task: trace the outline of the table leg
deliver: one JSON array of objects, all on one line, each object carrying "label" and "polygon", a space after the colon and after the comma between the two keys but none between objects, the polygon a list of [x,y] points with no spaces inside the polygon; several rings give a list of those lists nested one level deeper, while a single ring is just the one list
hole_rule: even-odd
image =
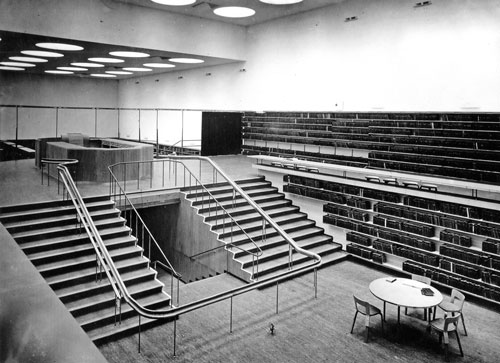
[{"label": "table leg", "polygon": [[386,303],[384,300],[383,305],[383,317],[385,323],[386,320]]},{"label": "table leg", "polygon": [[398,321],[397,321],[399,325],[400,323],[400,307],[398,304]]}]

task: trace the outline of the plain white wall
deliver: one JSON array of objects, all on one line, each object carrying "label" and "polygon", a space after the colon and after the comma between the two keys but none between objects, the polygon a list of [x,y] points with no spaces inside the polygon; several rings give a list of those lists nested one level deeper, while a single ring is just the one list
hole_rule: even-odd
[{"label": "plain white wall", "polygon": [[[413,0],[351,0],[336,5],[254,26],[248,28],[246,62],[141,78],[139,85],[132,81],[119,81],[120,106],[139,106],[229,110],[402,111],[453,111],[472,112],[500,111],[500,0],[435,0],[431,6],[416,9]],[[345,17],[358,16],[359,20],[345,23]],[[247,72],[239,72],[243,67]]]}]

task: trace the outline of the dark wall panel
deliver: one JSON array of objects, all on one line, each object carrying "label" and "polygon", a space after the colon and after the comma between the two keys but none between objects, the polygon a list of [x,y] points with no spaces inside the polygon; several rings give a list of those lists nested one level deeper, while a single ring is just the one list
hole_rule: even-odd
[{"label": "dark wall panel", "polygon": [[203,156],[218,155],[239,154],[241,151],[241,124],[242,114],[235,112],[203,112],[202,119],[202,146],[201,153]]}]

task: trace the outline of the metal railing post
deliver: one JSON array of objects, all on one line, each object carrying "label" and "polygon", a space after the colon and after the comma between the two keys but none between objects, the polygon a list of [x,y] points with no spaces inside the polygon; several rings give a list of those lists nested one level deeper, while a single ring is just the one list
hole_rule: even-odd
[{"label": "metal railing post", "polygon": [[233,331],[233,327],[232,329],[233,325],[233,296],[231,296],[230,301],[230,333],[234,332]]}]

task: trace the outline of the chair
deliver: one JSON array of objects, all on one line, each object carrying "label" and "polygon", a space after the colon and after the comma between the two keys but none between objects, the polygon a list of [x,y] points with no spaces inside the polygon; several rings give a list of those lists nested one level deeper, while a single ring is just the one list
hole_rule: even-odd
[{"label": "chair", "polygon": [[451,317],[447,317],[445,313],[444,318],[437,319],[432,321],[430,325],[431,328],[439,333],[439,344],[441,344],[444,336],[445,352],[445,358],[448,362],[449,356],[448,358],[449,335],[450,332],[455,332],[456,337],[459,347],[462,358],[464,356],[459,336],[457,329],[458,320],[459,320],[461,316],[460,312],[459,314]]},{"label": "chair", "polygon": [[[428,285],[431,285],[431,278],[425,276],[413,274],[411,276],[412,280],[418,281],[424,283]],[[424,309],[424,320],[427,320],[427,309]],[[409,314],[408,313],[408,308],[405,308],[405,315]],[[429,311],[429,321],[430,319],[430,318],[432,311]],[[435,319],[435,315],[434,313],[434,317]]]},{"label": "chair", "polygon": [[369,334],[370,321],[370,317],[377,315],[381,315],[382,331],[383,329],[383,316],[380,309],[372,305],[367,302],[360,299],[353,295],[355,304],[356,311],[353,322],[351,330],[352,335],[358,313],[365,315],[366,338],[366,342],[368,342]]},{"label": "chair", "polygon": [[[452,289],[450,300],[441,302],[438,306],[440,308],[444,311],[452,314],[452,316],[458,313],[461,318],[464,330],[464,335],[467,336],[467,331],[465,325],[463,314],[462,312],[465,299],[465,296],[461,292],[456,289]],[[435,308],[433,317],[435,318],[436,309]]]}]

